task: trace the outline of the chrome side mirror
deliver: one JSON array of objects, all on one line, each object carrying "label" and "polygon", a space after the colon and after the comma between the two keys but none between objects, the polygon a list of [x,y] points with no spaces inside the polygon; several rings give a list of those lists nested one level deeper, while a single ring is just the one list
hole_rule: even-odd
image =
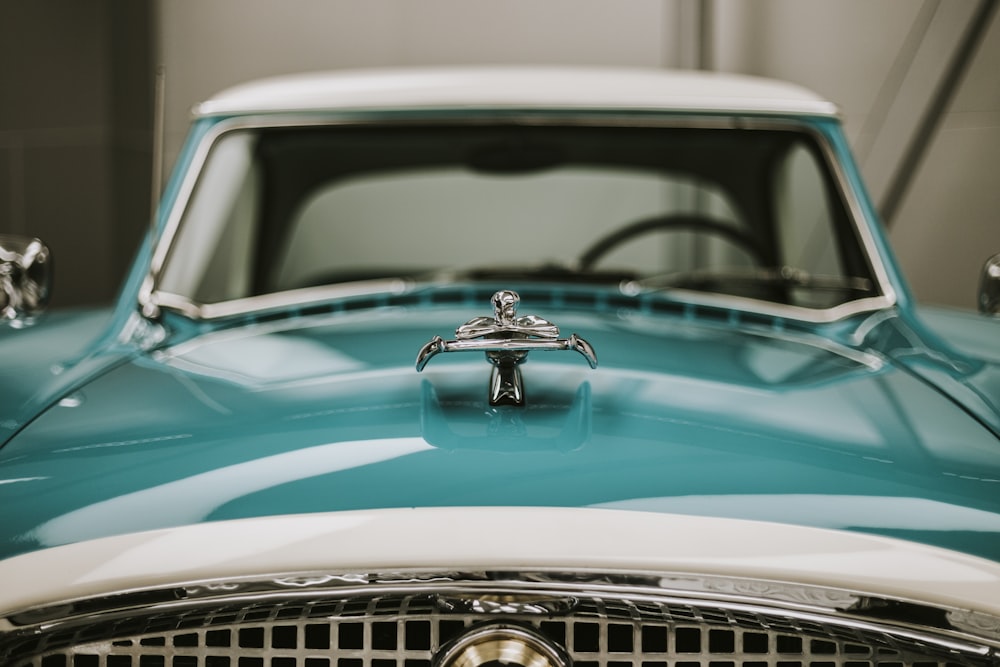
[{"label": "chrome side mirror", "polygon": [[994,315],[1000,315],[1000,253],[989,258],[985,263],[981,272],[978,296],[979,311],[985,314]]},{"label": "chrome side mirror", "polygon": [[34,318],[41,314],[47,305],[51,294],[51,255],[47,246],[38,239],[0,235],[0,324],[8,324],[17,328],[31,324]]}]

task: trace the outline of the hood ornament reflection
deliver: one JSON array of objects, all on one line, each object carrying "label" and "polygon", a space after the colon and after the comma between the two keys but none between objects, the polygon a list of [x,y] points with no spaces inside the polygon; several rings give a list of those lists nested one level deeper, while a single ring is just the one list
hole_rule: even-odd
[{"label": "hood ornament reflection", "polygon": [[589,343],[575,334],[560,340],[558,327],[545,319],[533,315],[517,317],[516,310],[520,299],[516,291],[502,290],[493,294],[494,317],[477,317],[458,327],[455,340],[446,341],[437,335],[421,348],[416,359],[416,371],[422,371],[432,357],[442,352],[469,351],[483,351],[493,367],[489,387],[489,405],[524,405],[523,381],[519,366],[524,362],[529,352],[535,350],[552,351],[575,350],[586,358],[591,368],[597,368],[596,353]]}]

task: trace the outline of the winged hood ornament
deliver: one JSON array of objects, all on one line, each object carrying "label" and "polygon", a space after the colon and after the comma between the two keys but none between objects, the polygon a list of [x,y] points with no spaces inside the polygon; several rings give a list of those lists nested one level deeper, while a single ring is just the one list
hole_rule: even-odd
[{"label": "winged hood ornament", "polygon": [[416,361],[416,369],[419,373],[435,355],[444,352],[469,351],[483,351],[493,367],[489,384],[489,405],[524,405],[525,401],[522,375],[519,367],[525,360],[529,352],[534,350],[551,351],[575,350],[586,358],[591,368],[597,368],[596,352],[588,342],[575,334],[560,340],[558,327],[551,322],[535,315],[517,317],[517,308],[521,297],[511,290],[501,290],[492,295],[493,317],[477,317],[457,327],[455,340],[445,340],[436,335],[420,349]]}]

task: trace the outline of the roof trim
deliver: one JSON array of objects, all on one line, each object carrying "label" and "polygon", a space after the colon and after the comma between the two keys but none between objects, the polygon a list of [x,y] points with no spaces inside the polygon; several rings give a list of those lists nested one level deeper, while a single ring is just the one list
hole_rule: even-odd
[{"label": "roof trim", "polygon": [[833,103],[808,90],[791,83],[741,75],[705,72],[647,69],[571,67],[456,67],[435,68],[348,70],[283,76],[243,84],[226,90],[195,107],[194,115],[202,117],[257,113],[337,111],[469,108],[557,110],[630,110],[836,116],[839,110]]}]

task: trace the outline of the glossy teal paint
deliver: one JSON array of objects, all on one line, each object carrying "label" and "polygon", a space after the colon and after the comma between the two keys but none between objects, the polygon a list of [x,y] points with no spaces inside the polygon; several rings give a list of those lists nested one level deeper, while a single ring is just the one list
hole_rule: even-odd
[{"label": "glossy teal paint", "polygon": [[0,359],[4,360],[0,368],[0,447],[36,416],[64,394],[75,383],[84,382],[101,369],[120,361],[123,355],[107,349],[100,343],[102,335],[108,330],[111,314],[108,310],[88,310],[84,311],[67,311],[43,316],[38,323],[26,328],[0,327]]},{"label": "glossy teal paint", "polygon": [[[910,320],[904,338],[896,338],[897,344],[891,353],[900,363],[941,389],[942,393],[951,396],[996,433],[1000,435],[1000,318],[945,309],[924,307],[919,310],[917,318]],[[913,340],[921,341],[915,346]]]},{"label": "glossy teal paint", "polygon": [[[0,543],[3,556],[103,535],[236,517],[381,507],[492,505],[598,506],[757,518],[897,535],[1000,559],[1000,454],[997,436],[918,377],[872,352],[823,343],[811,332],[675,315],[649,315],[610,308],[601,313],[547,306],[536,311],[585,337],[597,348],[601,366],[593,372],[575,354],[533,353],[525,367],[528,407],[491,409],[486,404],[487,362],[478,354],[442,354],[420,375],[412,369],[416,350],[434,333],[444,334],[482,309],[430,306],[382,308],[220,330],[112,368],[47,411],[0,451]],[[850,338],[845,322],[831,328]]]},{"label": "glossy teal paint", "polygon": [[[488,366],[480,355],[441,355],[420,375],[412,368],[416,350],[434,334],[449,336],[456,325],[485,312],[484,287],[453,287],[469,293],[460,306],[435,306],[435,292],[395,307],[387,302],[356,310],[335,303],[329,316],[279,315],[271,323],[244,318],[208,324],[165,313],[165,343],[148,348],[128,331],[137,321],[136,302],[153,250],[201,142],[223,118],[197,120],[164,195],[155,225],[142,247],[114,311],[74,317],[57,315],[31,330],[0,332],[0,355],[5,365],[0,400],[0,453],[0,558],[97,536],[221,519],[289,513],[386,507],[489,505],[600,506],[770,520],[895,535],[1000,560],[1000,363],[996,321],[929,311],[918,318],[880,226],[873,222],[871,231],[899,303],[895,309],[825,325],[810,325],[681,306],[659,313],[660,296],[619,304],[610,297],[592,306],[569,308],[568,290],[523,289],[524,307],[586,337],[596,347],[601,365],[592,372],[576,354],[533,354],[524,368],[529,402],[525,409],[486,406]],[[864,215],[878,220],[838,125],[831,119],[808,120],[831,144]]]}]

